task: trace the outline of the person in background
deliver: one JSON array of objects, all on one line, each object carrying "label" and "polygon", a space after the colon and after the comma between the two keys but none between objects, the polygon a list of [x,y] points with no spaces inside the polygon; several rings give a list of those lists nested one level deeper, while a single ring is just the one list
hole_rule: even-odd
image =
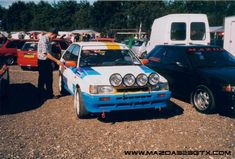
[{"label": "person in background", "polygon": [[79,42],[80,38],[80,34],[78,32],[75,37],[73,38],[75,38],[75,42]]},{"label": "person in background", "polygon": [[[59,97],[53,95],[53,72],[52,61],[61,66],[64,67],[63,63],[62,63],[54,57],[52,55],[52,47],[50,41],[56,37],[58,33],[57,29],[53,28],[49,30],[50,31],[46,34],[41,36],[38,43],[38,67],[39,75],[38,80],[39,98],[41,102],[42,102],[47,99],[55,99]],[[46,89],[43,87],[46,86]]]}]

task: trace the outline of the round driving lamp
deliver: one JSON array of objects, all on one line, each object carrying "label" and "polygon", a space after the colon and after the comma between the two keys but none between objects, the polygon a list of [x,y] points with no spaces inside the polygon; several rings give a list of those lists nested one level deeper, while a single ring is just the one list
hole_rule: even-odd
[{"label": "round driving lamp", "polygon": [[123,83],[127,86],[133,86],[135,83],[135,79],[134,75],[130,74],[126,74],[123,79]]},{"label": "round driving lamp", "polygon": [[157,85],[157,83],[158,83],[160,78],[158,74],[157,73],[153,73],[149,75],[149,83],[152,85]]},{"label": "round driving lamp", "polygon": [[148,80],[148,79],[147,75],[143,74],[139,74],[136,79],[136,83],[140,86],[145,86],[147,84]]},{"label": "round driving lamp", "polygon": [[122,76],[120,74],[116,73],[111,75],[109,80],[111,85],[115,87],[117,87],[121,85],[122,83]]}]

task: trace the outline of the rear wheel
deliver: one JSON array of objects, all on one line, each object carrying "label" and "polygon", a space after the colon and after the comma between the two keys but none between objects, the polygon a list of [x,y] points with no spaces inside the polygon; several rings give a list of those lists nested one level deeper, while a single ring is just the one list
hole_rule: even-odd
[{"label": "rear wheel", "polygon": [[6,59],[7,66],[8,65],[13,65],[15,62],[15,57],[11,56],[8,56]]},{"label": "rear wheel", "polygon": [[211,90],[207,87],[203,85],[201,85],[197,87],[192,94],[191,99],[191,101],[196,110],[202,113],[211,113],[215,108],[215,101],[214,96]]},{"label": "rear wheel", "polygon": [[81,119],[83,118],[87,118],[89,115],[89,111],[88,113],[84,105],[80,89],[78,87],[75,92],[74,99],[74,104],[75,110],[77,117]]}]

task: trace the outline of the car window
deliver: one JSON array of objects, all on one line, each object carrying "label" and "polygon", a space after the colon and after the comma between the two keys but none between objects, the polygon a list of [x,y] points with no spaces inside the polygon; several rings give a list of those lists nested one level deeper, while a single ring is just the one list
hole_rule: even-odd
[{"label": "car window", "polygon": [[178,47],[169,47],[166,52],[164,56],[164,60],[162,61],[166,64],[171,64],[177,62],[181,62],[183,64],[187,64],[185,54],[185,49]]},{"label": "car window", "polygon": [[76,45],[73,49],[70,55],[70,60],[75,61],[77,61],[80,49],[80,46],[78,45]]},{"label": "car window", "polygon": [[0,39],[0,48],[4,45],[7,40],[7,38],[3,37],[1,38]]},{"label": "car window", "polygon": [[18,41],[16,45],[17,49],[21,49],[23,45],[24,45],[26,41]]},{"label": "car window", "polygon": [[95,66],[108,66],[125,65],[140,65],[141,63],[135,55],[129,50],[82,50],[80,60],[80,64],[79,62],[80,67]]},{"label": "car window", "polygon": [[6,46],[6,48],[17,48],[17,41],[13,40],[15,41],[10,41]]},{"label": "car window", "polygon": [[186,23],[182,22],[175,22],[171,24],[171,40],[177,41],[178,40],[185,40],[186,38]]},{"label": "car window", "polygon": [[166,50],[166,48],[162,46],[159,46],[155,47],[151,52],[150,50],[149,54],[147,54],[146,58],[148,59],[152,57],[159,58],[161,58],[163,54]]},{"label": "car window", "polygon": [[205,38],[205,29],[206,31],[205,27],[205,23],[201,22],[192,22],[190,26],[190,36],[191,40],[205,40],[206,36]]},{"label": "car window", "polygon": [[70,45],[70,46],[66,51],[63,56],[63,59],[66,60],[70,60],[70,56],[72,52],[72,51],[76,45],[74,44]]},{"label": "car window", "polygon": [[20,50],[25,51],[36,51],[37,49],[37,43],[25,43],[22,47],[22,49]]},{"label": "car window", "polygon": [[187,55],[189,58],[194,67],[225,67],[229,66],[234,67],[235,65],[235,58],[233,55],[221,48],[196,48],[194,49],[188,49],[187,51]]},{"label": "car window", "polygon": [[62,50],[66,50],[68,48],[68,44],[64,41],[61,41],[59,42]]}]

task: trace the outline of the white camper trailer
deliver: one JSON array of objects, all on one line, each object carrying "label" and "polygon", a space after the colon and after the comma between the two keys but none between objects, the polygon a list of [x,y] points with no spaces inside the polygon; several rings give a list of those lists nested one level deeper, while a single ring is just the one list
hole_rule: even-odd
[{"label": "white camper trailer", "polygon": [[233,17],[226,17],[224,23],[224,49],[226,50],[235,56],[235,16],[231,16]]},{"label": "white camper trailer", "polygon": [[173,44],[199,44],[208,45],[210,42],[210,36],[208,20],[206,15],[204,14],[170,14],[154,20],[151,30],[150,40],[147,47],[147,52],[150,52],[156,45]]}]

